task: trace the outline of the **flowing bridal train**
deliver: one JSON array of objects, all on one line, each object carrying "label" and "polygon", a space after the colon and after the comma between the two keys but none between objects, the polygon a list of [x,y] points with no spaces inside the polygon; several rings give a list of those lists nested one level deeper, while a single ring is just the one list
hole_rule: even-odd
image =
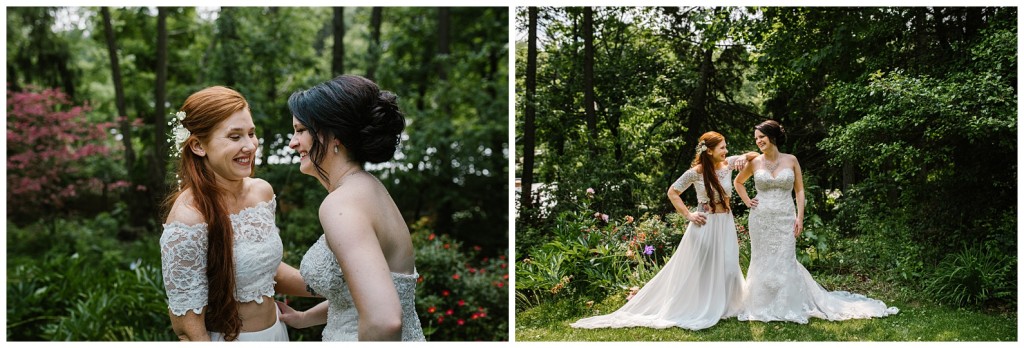
[{"label": "flowing bridal train", "polygon": [[[738,260],[738,245],[733,215],[728,209],[728,198],[732,192],[731,173],[737,162],[746,163],[744,156],[725,157],[725,141],[718,133],[710,132],[701,137],[697,157],[705,157],[703,168],[716,168],[712,173],[698,173],[696,166],[686,171],[672,186],[669,195],[680,214],[687,216],[690,222],[679,245],[671,258],[655,276],[647,283],[621,308],[610,314],[581,319],[570,325],[575,328],[636,327],[666,328],[675,327],[698,330],[713,326],[722,318],[735,317],[741,308],[744,282]],[[699,203],[696,213],[689,213],[678,195],[691,185],[695,187]],[[706,148],[701,148],[709,134],[713,134]],[[713,201],[709,208],[717,211],[706,212],[704,204]],[[708,148],[715,149],[713,154],[701,155]],[[718,191],[709,198],[709,191]],[[750,159],[757,153],[748,153]]]}]

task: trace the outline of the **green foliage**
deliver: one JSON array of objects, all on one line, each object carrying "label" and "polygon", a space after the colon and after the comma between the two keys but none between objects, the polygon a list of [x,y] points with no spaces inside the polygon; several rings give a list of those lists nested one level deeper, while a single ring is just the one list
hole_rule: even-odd
[{"label": "green foliage", "polygon": [[945,257],[934,270],[931,275],[932,279],[927,284],[928,293],[932,295],[941,302],[951,304],[955,306],[978,306],[995,302],[1012,308],[1016,306],[1017,279],[1016,275],[1017,259],[1000,251],[980,246],[965,246],[962,249]]},{"label": "green foliage", "polygon": [[[55,228],[35,224],[20,228],[8,223],[7,298],[12,299],[7,308],[7,336],[9,340],[67,340],[71,341],[92,340],[174,340],[174,336],[170,330],[159,262],[159,252],[155,238],[148,238],[126,245],[115,240],[117,220],[106,214],[101,214],[94,219],[81,221],[55,220]],[[54,240],[74,240],[76,243],[53,243]]]},{"label": "green foliage", "polygon": [[427,228],[425,219],[412,226],[414,243],[417,247],[416,254],[417,268],[421,275],[417,289],[417,312],[429,341],[507,341],[509,281],[507,259],[503,253],[495,257],[480,257],[481,246],[466,247],[460,242],[447,235],[435,233]]}]

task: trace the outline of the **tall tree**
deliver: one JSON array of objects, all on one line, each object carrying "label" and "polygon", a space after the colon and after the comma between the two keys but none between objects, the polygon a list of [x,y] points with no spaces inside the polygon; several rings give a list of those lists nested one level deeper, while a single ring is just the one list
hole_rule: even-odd
[{"label": "tall tree", "polygon": [[334,39],[332,54],[333,52],[331,70],[334,77],[344,73],[344,38],[345,34],[344,17],[344,7],[333,7],[333,35]]},{"label": "tall tree", "polygon": [[[165,7],[158,7],[157,20],[156,58],[155,105],[155,110],[153,118],[154,132],[154,157],[150,164],[149,186],[153,191],[152,197],[162,197],[165,192],[165,184],[167,156],[167,131],[165,127],[167,111],[166,107],[167,93],[168,45],[167,17],[169,9]],[[152,217],[159,219],[159,212],[153,212]],[[159,203],[150,198],[151,203],[155,206]]]},{"label": "tall tree", "polygon": [[125,155],[125,165],[127,173],[131,173],[134,167],[135,158],[135,154],[132,141],[132,129],[125,103],[125,96],[118,56],[118,50],[112,23],[110,12],[108,7],[101,7],[101,14],[103,18],[104,29],[109,56],[113,82],[115,91],[115,104],[117,109]]},{"label": "tall tree", "polygon": [[376,71],[381,51],[380,43],[383,7],[373,7],[371,12],[370,29],[370,39],[369,48],[370,62],[368,63],[366,77],[371,80],[375,80],[374,76]]},{"label": "tall tree", "polygon": [[584,107],[586,115],[586,122],[590,135],[588,141],[591,153],[595,154],[597,150],[597,143],[598,138],[597,125],[597,119],[595,106],[594,81],[593,77],[594,61],[594,46],[593,31],[594,27],[593,16],[593,8],[588,6],[584,8],[583,34],[584,40],[584,60],[583,64],[584,72]]},{"label": "tall tree", "polygon": [[525,116],[522,140],[523,144],[523,165],[521,183],[521,192],[520,203],[523,209],[529,209],[533,207],[532,191],[535,150],[535,131],[536,103],[535,97],[536,93],[537,55],[537,29],[538,7],[528,7],[528,26],[527,66],[525,79],[526,83],[524,112]]}]

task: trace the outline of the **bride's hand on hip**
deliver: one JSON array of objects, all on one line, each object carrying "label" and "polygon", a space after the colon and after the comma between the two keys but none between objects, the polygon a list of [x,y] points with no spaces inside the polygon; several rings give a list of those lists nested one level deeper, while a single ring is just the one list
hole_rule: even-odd
[{"label": "bride's hand on hip", "polygon": [[706,222],[706,218],[704,213],[696,212],[695,213],[691,213],[687,216],[687,220],[688,220],[700,226],[704,225]]},{"label": "bride's hand on hip", "polygon": [[758,200],[757,198],[753,198],[750,203],[749,208],[752,209],[756,208],[758,205]]}]

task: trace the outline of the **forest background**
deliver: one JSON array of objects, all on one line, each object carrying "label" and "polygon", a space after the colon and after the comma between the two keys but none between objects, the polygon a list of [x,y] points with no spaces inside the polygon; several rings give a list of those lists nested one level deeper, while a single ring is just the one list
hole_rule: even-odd
[{"label": "forest background", "polygon": [[[315,179],[298,172],[296,154],[286,147],[292,131],[287,96],[341,74],[364,75],[397,95],[408,124],[395,160],[367,168],[381,179],[409,222],[417,250],[417,268],[422,276],[417,291],[417,306],[428,340],[508,340],[508,88],[508,9],[484,7],[344,8],[275,7],[203,8],[175,7],[7,7],[7,226],[7,340],[173,340],[161,276],[158,240],[163,219],[159,204],[174,181],[168,157],[168,119],[191,93],[215,84],[238,89],[249,101],[261,146],[255,174],[273,185],[278,201],[277,221],[285,246],[285,262],[297,267],[305,251],[322,234],[316,210],[326,193]],[[289,331],[292,340],[319,340],[321,327]],[[321,300],[289,298],[293,307],[306,308]]]},{"label": "forest background", "polygon": [[[682,340],[1015,340],[1017,336],[1017,152],[1018,44],[1016,7],[539,7],[516,8],[516,284],[516,340]],[[785,126],[789,140],[779,150],[797,156],[802,167],[807,203],[803,232],[797,242],[797,257],[826,289],[858,292],[902,308],[899,315],[881,320],[805,325],[725,322],[703,331],[631,329],[575,330],[567,326],[579,318],[613,311],[660,269],[681,239],[685,225],[666,198],[667,187],[691,165],[698,136],[711,129],[725,135],[731,155],[755,150],[752,126],[771,118]],[[748,211],[734,194],[731,205],[737,221],[742,269],[749,263]],[[682,194],[689,207],[696,205],[693,192]],[[751,179],[746,185],[752,196],[757,195]]]}]

